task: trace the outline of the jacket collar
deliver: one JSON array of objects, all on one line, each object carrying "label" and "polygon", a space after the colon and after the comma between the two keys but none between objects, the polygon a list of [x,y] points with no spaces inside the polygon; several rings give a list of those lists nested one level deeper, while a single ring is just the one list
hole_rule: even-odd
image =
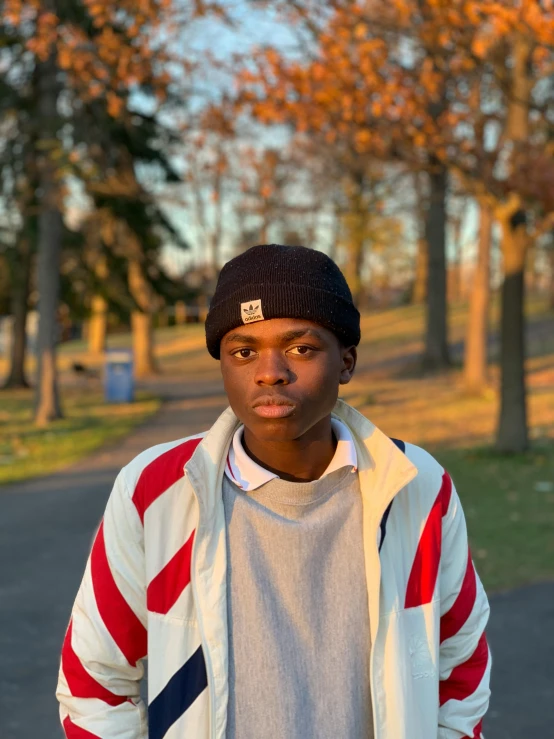
[{"label": "jacket collar", "polygon": [[364,500],[371,517],[379,521],[385,510],[396,494],[417,476],[418,469],[396,445],[393,441],[364,416],[351,406],[339,399],[333,413],[348,426],[353,436],[357,449],[360,486]]},{"label": "jacket collar", "polygon": [[[332,413],[347,425],[353,436],[358,458],[358,471],[364,503],[372,519],[379,520],[393,497],[417,475],[417,468],[393,442],[368,419],[345,402],[339,399]],[[185,474],[189,475],[197,493],[199,504],[208,515],[214,515],[221,496],[221,484],[228,452],[234,434],[240,423],[231,408],[227,408],[219,417],[206,435],[185,467]]]}]

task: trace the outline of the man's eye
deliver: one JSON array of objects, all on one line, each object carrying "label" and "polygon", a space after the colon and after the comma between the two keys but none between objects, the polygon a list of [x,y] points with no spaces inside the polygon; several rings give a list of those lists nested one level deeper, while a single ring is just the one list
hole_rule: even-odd
[{"label": "man's eye", "polygon": [[252,349],[246,348],[242,348],[244,349],[240,349],[233,353],[234,356],[243,359],[247,359],[251,357],[254,353]]},{"label": "man's eye", "polygon": [[292,347],[289,351],[294,354],[302,356],[306,356],[307,355],[313,351],[311,347],[303,345],[299,345],[299,346]]}]

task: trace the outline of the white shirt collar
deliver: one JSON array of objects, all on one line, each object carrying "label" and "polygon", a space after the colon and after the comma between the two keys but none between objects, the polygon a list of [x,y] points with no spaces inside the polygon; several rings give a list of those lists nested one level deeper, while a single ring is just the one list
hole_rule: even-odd
[{"label": "white shirt collar", "polygon": [[[244,426],[242,424],[235,433],[229,451],[225,467],[225,473],[229,479],[246,492],[254,490],[273,479],[278,478],[277,474],[269,471],[258,464],[247,455],[242,444]],[[321,478],[345,466],[352,467],[353,472],[357,472],[357,457],[355,445],[350,431],[344,423],[336,418],[332,418],[331,423],[333,432],[337,442],[336,452]]]}]

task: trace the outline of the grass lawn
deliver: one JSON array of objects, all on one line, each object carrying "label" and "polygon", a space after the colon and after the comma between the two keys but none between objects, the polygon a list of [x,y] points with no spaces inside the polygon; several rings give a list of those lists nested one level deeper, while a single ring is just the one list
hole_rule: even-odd
[{"label": "grass lawn", "polygon": [[101,390],[69,388],[63,388],[63,410],[66,417],[46,429],[36,429],[32,421],[33,399],[32,390],[0,392],[0,484],[11,482],[51,473],[77,461],[102,445],[124,436],[156,411],[160,404],[158,399],[148,394],[139,392],[135,403],[127,405],[105,404]]}]

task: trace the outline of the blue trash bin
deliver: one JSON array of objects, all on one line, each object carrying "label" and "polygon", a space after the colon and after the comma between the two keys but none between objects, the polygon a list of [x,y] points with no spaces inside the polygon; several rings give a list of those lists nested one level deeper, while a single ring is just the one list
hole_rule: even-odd
[{"label": "blue trash bin", "polygon": [[105,365],[105,379],[104,383],[105,397],[106,402],[117,403],[133,403],[134,396],[133,355],[131,351],[123,350],[111,350],[106,352]]}]

